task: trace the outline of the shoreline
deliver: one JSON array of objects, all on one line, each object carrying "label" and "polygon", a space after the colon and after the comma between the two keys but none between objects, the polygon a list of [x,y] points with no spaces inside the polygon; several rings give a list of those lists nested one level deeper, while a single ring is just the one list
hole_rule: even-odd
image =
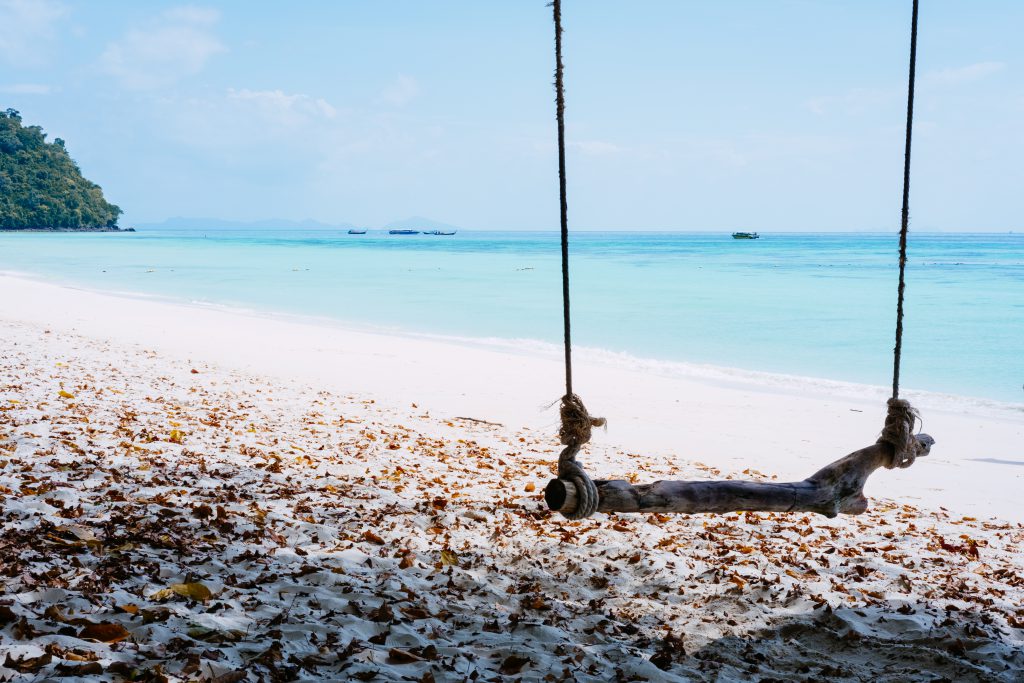
[{"label": "shoreline", "polygon": [[136,232],[134,227],[125,228],[113,227],[91,228],[53,228],[37,227],[35,228],[0,228],[0,233],[100,233],[123,232]]},{"label": "shoreline", "polygon": [[[48,282],[43,275],[20,271],[0,269],[0,283],[7,279],[106,297],[209,311],[232,316],[397,339],[413,342],[421,341],[502,354],[511,354],[562,362],[564,350],[561,344],[533,338],[480,337],[409,330],[366,322],[344,320],[324,315],[308,314],[181,298],[161,294],[114,289],[105,289],[81,284]],[[767,371],[708,363],[640,356],[629,352],[573,344],[573,361],[661,377],[712,383],[718,386],[740,390],[763,390],[787,394],[792,392],[861,400],[871,396],[884,405],[890,393],[889,386],[818,376]],[[976,395],[904,388],[904,397],[940,409],[981,411],[1024,420],[1024,402],[1009,401]]]},{"label": "shoreline", "polygon": [[[510,342],[505,348],[345,328],[214,308],[100,293],[2,275],[1,279],[0,322],[59,334],[63,332],[152,351],[179,359],[201,361],[260,376],[370,397],[393,409],[418,404],[447,415],[470,417],[545,433],[557,432],[557,411],[549,405],[563,393],[561,358]],[[602,466],[603,449],[619,447],[676,461],[699,462],[736,473],[749,468],[777,475],[780,480],[799,481],[838,457],[874,442],[885,415],[885,389],[878,387],[822,385],[791,378],[774,385],[698,372],[672,375],[607,363],[581,352],[576,359],[576,388],[593,413],[609,418],[609,430],[597,432],[585,462],[596,477],[623,476]],[[1024,411],[1012,404],[982,405],[949,397],[909,394],[924,415],[924,429],[938,439],[933,454],[910,470],[882,473],[871,481],[869,494],[931,507],[946,506],[962,514],[1024,521],[1017,499],[1024,476],[1024,461],[1014,456],[1014,446],[1024,440]]]}]

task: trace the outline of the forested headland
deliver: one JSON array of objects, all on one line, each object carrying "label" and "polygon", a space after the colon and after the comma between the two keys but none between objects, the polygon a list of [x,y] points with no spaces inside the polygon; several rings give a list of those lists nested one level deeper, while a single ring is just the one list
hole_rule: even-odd
[{"label": "forested headland", "polygon": [[8,109],[0,113],[0,230],[118,230],[117,223],[122,210],[105,200],[101,187],[83,177],[79,168],[67,151],[64,140],[56,137],[52,143],[46,141],[46,135],[38,125],[24,126],[19,111]]}]

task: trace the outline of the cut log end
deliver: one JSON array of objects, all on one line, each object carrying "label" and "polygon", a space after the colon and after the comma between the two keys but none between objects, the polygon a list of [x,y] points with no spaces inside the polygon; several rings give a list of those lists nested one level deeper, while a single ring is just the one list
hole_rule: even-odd
[{"label": "cut log end", "polygon": [[[595,480],[599,495],[598,512],[649,512],[720,513],[744,511],[813,512],[831,518],[841,514],[857,515],[866,512],[869,504],[862,490],[868,478],[879,467],[892,467],[894,453],[892,446],[886,443],[877,443],[838,459],[801,482],[781,483],[729,480],[703,481],[662,481],[637,485],[621,480]],[[545,489],[545,500],[550,510],[571,514],[576,508],[577,494],[575,485],[569,480],[551,479]],[[921,447],[919,457],[927,455],[935,442],[929,435],[922,434],[917,437]]]},{"label": "cut log end", "polygon": [[549,509],[556,511],[563,511],[570,512],[576,509],[576,488],[573,482],[556,478],[549,481],[545,488],[544,495],[545,501]]}]

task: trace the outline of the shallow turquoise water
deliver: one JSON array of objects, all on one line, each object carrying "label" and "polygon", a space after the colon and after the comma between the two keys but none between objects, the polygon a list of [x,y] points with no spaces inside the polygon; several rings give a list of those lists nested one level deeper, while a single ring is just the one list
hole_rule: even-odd
[{"label": "shallow turquoise water", "polygon": [[[333,234],[321,231],[161,231],[126,234],[0,234],[0,270],[23,272],[61,283],[292,314],[324,316],[348,323],[446,335],[559,342],[561,331],[558,234],[461,232],[452,237]],[[876,234],[778,234],[741,242],[723,233],[574,233],[572,247],[574,343],[647,358],[694,362],[883,385],[890,383],[894,321],[896,236]],[[903,384],[912,388],[1024,403],[1024,234],[913,234],[910,247]]]}]

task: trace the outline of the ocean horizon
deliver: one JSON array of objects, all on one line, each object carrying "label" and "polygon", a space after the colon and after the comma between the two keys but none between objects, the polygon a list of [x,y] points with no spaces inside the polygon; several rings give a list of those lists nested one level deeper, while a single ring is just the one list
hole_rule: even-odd
[{"label": "ocean horizon", "polygon": [[[389,235],[386,230],[351,236],[339,230],[211,229],[144,229],[132,234],[0,234],[0,269],[70,286],[268,313],[310,317],[385,331],[495,341],[528,351],[561,343],[560,263],[557,231],[490,232],[460,230],[455,236]],[[890,384],[895,316],[897,236],[893,233],[762,233],[761,240],[733,240],[729,233],[573,231],[571,241],[573,344],[614,357],[673,363],[706,364],[742,370],[884,386]],[[1017,233],[914,233],[910,236],[902,381],[905,388],[1024,404],[1024,235]]]}]

